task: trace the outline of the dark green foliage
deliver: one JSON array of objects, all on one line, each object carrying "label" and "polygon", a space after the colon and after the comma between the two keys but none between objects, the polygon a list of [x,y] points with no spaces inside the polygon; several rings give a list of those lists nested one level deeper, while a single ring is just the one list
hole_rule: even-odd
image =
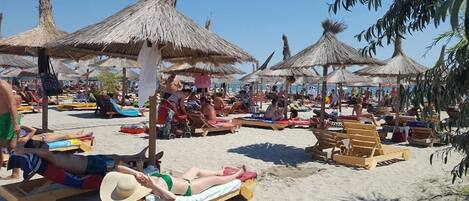
[{"label": "dark green foliage", "polygon": [[[433,117],[451,106],[457,105],[460,112],[456,119],[446,120],[434,126],[441,133],[451,134],[451,146],[433,154],[429,159],[432,164],[435,156],[442,159],[445,164],[453,151],[462,154],[464,158],[452,169],[453,181],[467,174],[469,163],[469,129],[469,48],[467,40],[469,33],[469,6],[466,6],[468,0],[395,0],[391,4],[387,12],[374,24],[356,36],[359,41],[365,40],[369,44],[363,50],[363,54],[376,54],[376,48],[385,44],[390,44],[396,35],[402,36],[423,30],[432,24],[437,27],[448,18],[452,26],[452,30],[439,35],[430,47],[432,47],[444,39],[450,40],[454,38],[458,39],[457,44],[447,50],[443,47],[439,59],[433,68],[424,73],[417,76],[416,85],[412,88],[407,89],[402,103],[420,108],[422,112],[421,118]],[[356,5],[367,6],[369,10],[377,10],[382,7],[382,0],[334,0],[328,11],[336,13],[342,8],[349,11]],[[456,127],[451,128],[451,122]]]}]

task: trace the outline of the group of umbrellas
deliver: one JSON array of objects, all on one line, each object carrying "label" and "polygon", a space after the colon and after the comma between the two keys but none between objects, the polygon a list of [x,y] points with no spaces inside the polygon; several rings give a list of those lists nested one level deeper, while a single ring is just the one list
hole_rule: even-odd
[{"label": "group of umbrellas", "polygon": [[[49,58],[64,58],[76,60],[87,59],[93,56],[105,55],[111,58],[116,57],[124,58],[124,61],[102,61],[104,66],[121,65],[125,68],[134,67],[129,61],[135,60],[139,54],[144,44],[148,47],[156,48],[161,54],[162,59],[176,64],[163,72],[187,72],[197,73],[209,71],[223,79],[230,74],[238,74],[242,72],[230,65],[237,62],[251,62],[255,60],[251,55],[235,45],[228,42],[212,32],[199,26],[174,8],[174,2],[169,0],[150,0],[140,1],[95,24],[86,27],[70,34],[56,29],[51,10],[50,0],[39,0],[39,25],[28,31],[0,40],[0,53],[38,57],[38,73],[45,72]],[[327,20],[323,23],[324,33],[318,42],[268,69],[259,69],[248,76],[287,77],[293,76],[304,79],[318,75],[304,68],[323,66],[323,99],[325,98],[328,76],[333,77],[337,74],[337,81],[348,78],[347,72],[342,68],[355,65],[382,66],[377,68],[381,73],[391,65],[410,66],[402,62],[414,62],[406,58],[402,51],[398,51],[392,59],[386,62],[381,62],[375,59],[363,57],[357,50],[337,40],[336,34],[344,30],[343,24]],[[150,163],[154,163],[156,143],[156,97],[152,96],[150,100],[150,140],[149,159]],[[48,130],[47,101],[43,103],[43,129]],[[393,69],[391,76],[400,75],[409,72],[405,70]],[[339,69],[337,73],[328,75],[328,67],[335,67]],[[321,121],[324,117],[325,101],[323,100]],[[158,65],[154,68],[161,69]]]}]

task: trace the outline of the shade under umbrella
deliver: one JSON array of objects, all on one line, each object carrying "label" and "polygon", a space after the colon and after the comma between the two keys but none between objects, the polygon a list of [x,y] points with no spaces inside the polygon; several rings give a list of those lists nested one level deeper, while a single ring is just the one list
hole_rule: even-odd
[{"label": "shade under umbrella", "polygon": [[239,74],[244,74],[246,73],[231,65],[225,64],[224,64],[202,63],[199,62],[195,64],[183,63],[175,64],[172,66],[163,70],[164,73],[170,73],[188,75],[192,75],[196,74],[205,73],[213,75],[223,75],[221,76]]},{"label": "shade under umbrella", "polygon": [[[327,90],[327,72],[329,66],[337,66],[344,67],[354,65],[382,65],[380,61],[362,56],[360,52],[356,49],[347,45],[336,38],[336,34],[346,29],[345,24],[332,21],[328,19],[321,23],[323,24],[324,31],[322,36],[317,43],[314,44],[301,51],[297,54],[275,65],[272,69],[293,68],[306,68],[319,66],[323,67],[323,79],[321,111],[321,128],[324,128],[325,101]],[[340,103],[339,108],[340,110]]]},{"label": "shade under umbrella", "polygon": [[110,56],[125,57],[137,57],[144,42],[147,41],[160,47],[163,59],[180,59],[190,61],[204,60],[214,62],[218,61],[222,63],[246,61],[250,60],[254,61],[253,57],[243,50],[235,45],[228,42],[207,29],[200,27],[190,19],[178,12],[168,0],[142,0],[97,23],[79,30],[49,45],[56,50],[51,53],[58,56],[79,58],[91,54],[105,54]]}]

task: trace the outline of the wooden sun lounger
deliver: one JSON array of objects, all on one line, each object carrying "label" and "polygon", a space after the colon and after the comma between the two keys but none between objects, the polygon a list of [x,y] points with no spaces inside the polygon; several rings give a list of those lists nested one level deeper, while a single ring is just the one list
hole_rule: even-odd
[{"label": "wooden sun lounger", "polygon": [[261,120],[257,120],[253,119],[254,120],[239,118],[237,118],[232,121],[235,121],[241,125],[244,126],[258,127],[265,128],[270,128],[274,130],[281,130],[291,125],[288,124],[282,124],[266,122]]},{"label": "wooden sun lounger", "polygon": [[38,178],[40,179],[35,179],[25,182],[21,182],[0,186],[0,196],[9,201],[46,201],[54,201],[65,198],[86,193],[93,191],[88,189],[82,189],[74,188],[66,186],[60,184],[56,184],[45,178]]},{"label": "wooden sun lounger", "polygon": [[61,104],[57,106],[57,110],[96,110],[96,103],[71,103],[67,104]]},{"label": "wooden sun lounger", "polygon": [[434,143],[438,142],[437,141],[437,137],[436,137],[432,128],[428,128],[412,127],[410,131],[411,135],[410,135],[408,140],[410,145],[416,145],[420,146],[433,147]]},{"label": "wooden sun lounger", "polygon": [[204,136],[208,135],[208,133],[213,132],[226,132],[235,133],[238,126],[234,124],[232,127],[216,127],[210,124],[201,113],[189,113],[188,116],[192,123],[190,127],[194,128],[196,134],[201,134],[199,135]]},{"label": "wooden sun lounger", "polygon": [[393,146],[388,146],[382,145],[378,134],[374,125],[352,123],[344,122],[344,126],[346,129],[348,137],[350,141],[347,150],[345,154],[339,154],[334,156],[333,160],[338,163],[366,168],[371,170],[375,168],[379,162],[388,161],[388,160],[397,159],[409,160],[410,154],[409,149]]},{"label": "wooden sun lounger", "polygon": [[[315,158],[316,158],[327,161],[330,159],[333,159],[335,154],[339,154],[342,153],[342,149],[345,148],[342,142],[338,136],[336,132],[333,132],[325,130],[318,129],[314,129],[313,132],[317,140],[316,144],[315,145],[311,147],[306,147],[305,152],[310,154]],[[331,149],[331,151],[329,152],[323,151],[327,149]]]},{"label": "wooden sun lounger", "polygon": [[252,199],[254,195],[253,190],[257,183],[256,179],[250,179],[243,182],[242,183],[240,189],[233,191],[224,195],[213,200],[211,201],[225,201],[235,197],[240,196],[245,200],[249,201],[252,200]]}]

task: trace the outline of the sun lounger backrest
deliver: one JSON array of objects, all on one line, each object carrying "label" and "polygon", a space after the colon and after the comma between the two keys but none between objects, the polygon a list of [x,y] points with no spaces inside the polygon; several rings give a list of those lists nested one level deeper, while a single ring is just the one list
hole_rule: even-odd
[{"label": "sun lounger backrest", "polygon": [[412,138],[417,139],[423,139],[432,138],[434,137],[433,130],[432,128],[428,128],[412,127],[411,130]]},{"label": "sun lounger backrest", "polygon": [[353,128],[354,129],[372,130],[376,131],[376,126],[371,124],[364,124],[357,122],[348,122],[344,121],[343,124],[345,129]]},{"label": "sun lounger backrest", "polygon": [[[362,128],[369,128],[367,129],[354,128],[348,127],[346,129],[347,135],[350,140],[350,145],[351,153],[355,155],[362,155],[373,156],[377,154],[382,154],[383,152],[379,136],[376,129],[370,129],[373,127],[368,127],[368,125],[363,124]],[[357,124],[353,126],[358,127]]]},{"label": "sun lounger backrest", "polygon": [[317,145],[319,149],[326,149],[336,147],[338,143],[338,139],[336,135],[332,132],[326,131],[327,130],[322,130],[316,129],[318,130],[314,130],[313,133],[317,139],[318,140]]},{"label": "sun lounger backrest", "polygon": [[214,127],[210,125],[203,115],[204,114],[198,113],[189,113],[189,115],[188,115],[191,120],[194,127],[205,128],[211,128]]}]

